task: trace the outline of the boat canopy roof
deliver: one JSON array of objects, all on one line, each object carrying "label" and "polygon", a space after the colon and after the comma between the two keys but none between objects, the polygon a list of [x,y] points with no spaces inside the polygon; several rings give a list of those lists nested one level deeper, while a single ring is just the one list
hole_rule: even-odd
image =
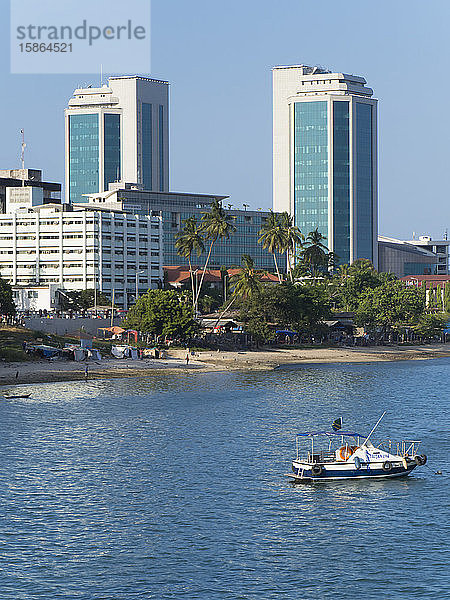
[{"label": "boat canopy roof", "polygon": [[310,437],[320,435],[344,436],[359,437],[367,437],[362,434],[355,432],[342,431],[338,430],[340,431],[315,431],[299,433],[298,432],[297,436],[308,436]]}]

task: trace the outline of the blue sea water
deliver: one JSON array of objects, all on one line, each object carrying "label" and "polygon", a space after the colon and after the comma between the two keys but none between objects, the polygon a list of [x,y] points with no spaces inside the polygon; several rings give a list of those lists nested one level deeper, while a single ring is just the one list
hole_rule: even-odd
[{"label": "blue sea water", "polygon": [[[68,599],[99,600],[172,599],[176,600],[299,599],[441,599],[450,598],[448,502],[449,404],[450,360],[442,359],[426,361],[308,366],[264,372],[157,374],[149,378],[28,385],[17,388],[33,392],[29,400],[3,400],[0,404],[2,430],[0,438],[0,600]],[[292,486],[285,477],[295,450],[295,433],[304,430],[328,427],[333,419],[342,414],[346,427],[367,432],[385,409],[387,413],[380,426],[378,437],[422,439],[428,466],[416,469],[411,477],[391,480],[333,482]]]}]

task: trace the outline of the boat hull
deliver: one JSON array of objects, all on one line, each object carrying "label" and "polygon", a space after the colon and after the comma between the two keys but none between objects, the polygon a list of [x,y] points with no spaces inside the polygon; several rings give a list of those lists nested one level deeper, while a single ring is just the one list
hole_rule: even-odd
[{"label": "boat hull", "polygon": [[381,466],[375,465],[365,465],[358,469],[352,465],[338,466],[334,465],[326,466],[322,465],[322,473],[318,475],[313,474],[311,470],[311,465],[306,465],[296,464],[294,460],[293,467],[293,474],[288,474],[289,477],[296,481],[319,481],[349,479],[359,479],[390,478],[404,476],[408,475],[418,465],[413,462],[408,464],[406,470],[404,465],[393,465],[389,471],[384,470]]}]

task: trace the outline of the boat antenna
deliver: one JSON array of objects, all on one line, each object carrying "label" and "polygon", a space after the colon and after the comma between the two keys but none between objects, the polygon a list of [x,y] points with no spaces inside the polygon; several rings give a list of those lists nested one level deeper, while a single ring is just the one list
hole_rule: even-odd
[{"label": "boat antenna", "polygon": [[386,413],[386,411],[385,410],[367,437],[361,445],[365,445],[367,441],[368,441],[372,434],[375,430],[379,424]]}]

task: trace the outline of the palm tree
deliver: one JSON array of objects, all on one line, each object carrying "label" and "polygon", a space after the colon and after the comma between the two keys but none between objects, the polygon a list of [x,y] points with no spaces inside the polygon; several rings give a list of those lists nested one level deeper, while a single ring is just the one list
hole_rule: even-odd
[{"label": "palm tree", "polygon": [[200,228],[201,233],[204,235],[205,239],[210,241],[210,244],[202,275],[195,299],[198,300],[201,290],[205,274],[210,258],[214,243],[219,239],[228,239],[234,232],[236,228],[232,223],[232,217],[224,210],[220,201],[216,199],[211,205],[209,212],[203,212],[202,221]]},{"label": "palm tree", "polygon": [[301,246],[305,238],[298,227],[294,225],[294,218],[286,212],[283,212],[280,217],[280,224],[282,228],[282,234],[284,238],[284,250],[286,254],[286,262],[291,281],[293,281],[292,266],[292,260],[295,254],[295,250],[297,246]]},{"label": "palm tree", "polygon": [[191,283],[193,307],[195,312],[196,301],[194,287],[194,281],[191,258],[194,251],[199,256],[205,249],[203,239],[199,230],[195,216],[192,216],[182,221],[184,227],[182,231],[176,235],[176,240],[175,245],[178,255],[188,259]]},{"label": "palm tree", "polygon": [[231,277],[230,283],[234,287],[233,292],[233,296],[238,298],[247,299],[261,294],[262,288],[261,278],[265,271],[259,269],[255,269],[254,259],[249,254],[243,254],[241,260],[241,271],[237,274]]},{"label": "palm tree", "polygon": [[275,266],[279,281],[281,284],[281,277],[276,257],[276,252],[284,252],[285,239],[279,217],[271,210],[262,227],[259,233],[260,237],[257,242],[262,244],[264,249],[266,249],[273,254]]},{"label": "palm tree", "polygon": [[261,277],[265,274],[265,271],[259,269],[255,269],[254,261],[250,255],[243,254],[241,258],[241,271],[230,278],[230,283],[233,287],[232,298],[231,300],[219,316],[214,327],[216,327],[225,313],[238,298],[243,299],[247,299],[256,297],[260,295],[262,291]]},{"label": "palm tree", "polygon": [[302,253],[304,260],[310,265],[312,276],[318,275],[317,274],[318,267],[326,265],[326,254],[328,250],[327,246],[321,242],[327,238],[321,234],[317,228],[306,235],[306,239]]}]

